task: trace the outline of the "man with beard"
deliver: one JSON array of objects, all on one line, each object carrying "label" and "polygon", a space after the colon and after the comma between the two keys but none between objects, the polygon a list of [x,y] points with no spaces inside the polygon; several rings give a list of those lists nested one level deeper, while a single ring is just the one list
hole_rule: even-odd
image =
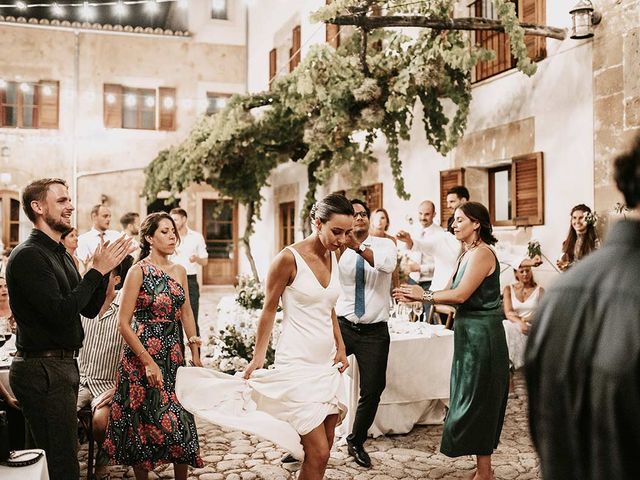
[{"label": "man with beard", "polygon": [[340,281],[342,289],[335,309],[346,348],[347,355],[354,354],[357,360],[360,376],[360,396],[352,431],[347,438],[348,451],[358,465],[367,468],[371,467],[371,460],[363,446],[376,414],[381,395],[386,385],[386,371],[390,340],[387,324],[389,313],[391,279],[396,266],[397,248],[391,239],[369,236],[369,210],[366,204],[359,199],[351,200],[354,210],[354,223],[353,234],[339,260]]},{"label": "man with beard", "polygon": [[129,253],[130,241],[123,236],[112,242],[101,243],[93,256],[93,267],[81,278],[71,258],[60,241],[61,235],[69,229],[73,208],[66,183],[60,179],[41,179],[28,184],[22,195],[22,207],[34,226],[28,239],[14,249],[9,258],[6,277],[10,298],[10,305],[17,323],[17,352],[10,369],[10,385],[22,409],[28,428],[28,446],[44,449],[47,455],[49,475],[52,480],[80,478],[77,456],[77,429],[76,406],[79,383],[79,375],[76,360],[84,338],[80,315],[90,318],[96,317],[104,301],[108,280],[107,276]]}]

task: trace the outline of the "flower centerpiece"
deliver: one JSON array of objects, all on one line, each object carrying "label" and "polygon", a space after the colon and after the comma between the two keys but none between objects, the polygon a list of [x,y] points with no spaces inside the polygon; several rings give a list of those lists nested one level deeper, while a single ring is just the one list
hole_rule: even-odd
[{"label": "flower centerpiece", "polygon": [[[207,345],[207,352],[205,357],[210,360],[209,365],[225,373],[233,374],[244,370],[252,358],[256,340],[256,334],[258,322],[264,303],[265,294],[262,285],[253,276],[241,275],[238,279],[238,285],[233,303],[227,304],[225,309],[218,305],[218,320],[224,320],[224,327],[217,331],[212,327],[210,340]],[[276,315],[272,336],[272,343],[268,346],[264,367],[267,368],[274,363],[275,352],[273,347],[280,333],[280,322],[279,315]]]},{"label": "flower centerpiece", "polygon": [[542,254],[540,242],[537,240],[533,240],[529,242],[528,241],[527,249],[527,253],[529,258],[532,259],[536,257],[537,256],[541,256]]},{"label": "flower centerpiece", "polygon": [[248,275],[238,275],[238,284],[236,288],[236,302],[241,306],[249,310],[259,310],[263,308],[265,295],[261,284],[255,277]]},{"label": "flower centerpiece", "polygon": [[597,214],[595,213],[597,212],[586,212],[584,216],[584,220],[587,225],[596,227],[595,226],[597,225],[599,219]]}]

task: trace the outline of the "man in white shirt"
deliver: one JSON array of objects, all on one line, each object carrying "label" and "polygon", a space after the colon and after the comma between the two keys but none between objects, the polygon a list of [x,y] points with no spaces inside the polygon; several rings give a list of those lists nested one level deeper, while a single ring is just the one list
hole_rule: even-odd
[{"label": "man in white shirt", "polygon": [[187,223],[187,214],[185,210],[181,208],[174,208],[170,212],[178,230],[180,241],[176,248],[174,255],[171,256],[171,261],[180,264],[186,269],[189,293],[189,299],[196,324],[197,335],[200,335],[198,323],[199,301],[200,294],[198,280],[197,281],[198,266],[206,266],[208,261],[208,254],[204,237],[199,233],[188,228]]},{"label": "man in white shirt", "polygon": [[347,438],[349,454],[354,457],[357,464],[367,468],[371,467],[371,459],[363,447],[368,431],[374,420],[382,392],[386,385],[386,371],[390,339],[387,324],[389,314],[391,279],[396,266],[397,252],[395,245],[391,239],[369,236],[369,209],[363,201],[353,199],[352,204],[355,212],[353,235],[339,259],[339,269],[342,291],[337,302],[336,311],[347,354],[355,354],[360,374],[360,397],[352,431]]},{"label": "man in white shirt", "polygon": [[114,241],[122,235],[119,232],[109,229],[111,218],[111,211],[107,206],[98,204],[94,206],[91,211],[91,218],[93,226],[89,231],[78,236],[78,246],[76,252],[76,256],[86,264],[91,260],[96,249],[101,242]]},{"label": "man in white shirt", "polygon": [[428,205],[430,208],[430,220],[427,225],[423,222],[423,229],[419,237],[415,238],[409,233],[402,230],[397,233],[397,239],[405,243],[410,251],[415,252],[419,252],[423,257],[428,256],[430,260],[431,270],[430,290],[436,291],[446,289],[450,279],[453,274],[456,265],[457,259],[461,251],[461,243],[454,236],[433,222],[433,217],[435,213],[435,209],[432,202],[427,200],[421,204],[421,210],[423,205]]},{"label": "man in white shirt", "polygon": [[132,244],[133,251],[130,255],[135,259],[138,258],[140,251],[140,244],[138,240],[140,225],[140,215],[135,212],[127,212],[120,218],[120,222],[123,232],[128,238],[132,238]]}]

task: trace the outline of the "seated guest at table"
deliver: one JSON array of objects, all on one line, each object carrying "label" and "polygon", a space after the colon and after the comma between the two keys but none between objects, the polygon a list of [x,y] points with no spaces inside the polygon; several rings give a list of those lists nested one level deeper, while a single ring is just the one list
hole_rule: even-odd
[{"label": "seated guest at table", "polygon": [[147,479],[149,471],[162,464],[173,463],[175,479],[186,480],[189,465],[202,468],[197,431],[193,416],[183,408],[176,398],[175,384],[178,367],[185,364],[179,331],[184,328],[191,352],[192,363],[202,367],[199,354],[200,339],[196,335],[195,321],[188,300],[187,274],[183,266],[170,262],[169,258],[180,238],[174,221],[169,214],[161,212],[148,215],[143,221],[140,231],[140,259],[130,270],[125,279],[118,317],[119,330],[126,344],[121,355],[103,448],[109,454],[112,464],[132,465],[137,480]]},{"label": "seated guest at table", "polygon": [[503,291],[503,298],[504,312],[507,319],[503,321],[509,352],[509,356],[512,369],[516,370],[522,367],[524,363],[524,354],[529,331],[533,318],[533,314],[545,290],[535,282],[530,266],[525,266],[523,261],[514,270],[516,283],[506,286]]},{"label": "seated guest at table", "polygon": [[464,242],[464,248],[450,289],[435,292],[430,290],[425,291],[418,285],[403,285],[393,293],[398,300],[411,302],[420,300],[430,303],[448,304],[457,306],[453,359],[450,389],[450,408],[445,421],[440,452],[451,457],[477,454],[477,467],[472,480],[492,480],[491,456],[499,441],[505,414],[509,383],[509,363],[508,352],[502,320],[503,316],[500,294],[499,265],[495,252],[490,246],[497,242],[493,234],[488,210],[482,204],[475,202],[465,202],[455,210],[453,226],[456,238]]},{"label": "seated guest at table", "polygon": [[9,259],[6,275],[11,307],[17,322],[17,351],[10,370],[10,386],[23,411],[33,443],[27,446],[45,450],[50,480],[66,480],[79,478],[77,420],[76,406],[79,378],[76,357],[84,336],[80,316],[95,317],[103,303],[108,279],[103,278],[125,258],[129,249],[129,240],[122,238],[107,245],[100,245],[94,255],[92,268],[81,279],[71,258],[60,241],[61,235],[70,229],[70,219],[74,209],[66,183],[60,179],[40,179],[32,182],[24,188],[22,195],[22,207],[34,226],[30,236],[13,250]]},{"label": "seated guest at table", "polygon": [[371,468],[371,461],[363,445],[367,438],[367,432],[373,423],[382,393],[386,384],[386,372],[390,340],[387,324],[389,313],[391,278],[396,266],[397,250],[391,239],[375,237],[369,234],[369,209],[363,201],[356,199],[351,200],[354,211],[353,234],[348,236],[348,240],[339,258],[340,283],[342,287],[336,306],[336,312],[345,346],[347,355],[355,354],[360,374],[360,397],[352,431],[347,437],[348,452],[355,460],[357,464],[366,468]]},{"label": "seated guest at table", "polygon": [[[85,334],[84,343],[78,358],[78,364],[80,375],[80,385],[78,397],[78,410],[90,405],[93,411],[93,434],[99,446],[103,442],[109,414],[111,400],[114,392],[117,369],[121,355],[124,342],[118,330],[118,315],[121,296],[121,287],[125,277],[133,262],[133,257],[128,254],[118,267],[111,272],[105,300],[98,316],[94,319],[82,318],[82,323]],[[96,460],[96,476],[99,480],[108,476],[106,467],[108,460],[103,450],[99,448]]]},{"label": "seated guest at table", "polygon": [[66,232],[61,235],[61,241],[69,254],[73,260],[77,270],[83,275],[85,271],[85,263],[76,256],[76,252],[78,247],[78,233],[77,228],[73,227]]},{"label": "seated guest at table", "polygon": [[[0,379],[0,410],[6,410],[9,429],[9,435],[10,449],[15,450],[20,450],[25,448],[25,438],[24,417],[22,414],[17,400]],[[0,359],[5,356],[9,359],[15,348],[15,322],[9,304],[8,291],[5,278],[0,275],[0,324],[0,336],[0,340],[3,344],[0,347]],[[12,333],[11,338],[7,338],[7,333]]]},{"label": "seated guest at table", "polygon": [[562,245],[562,257],[557,261],[557,265],[560,270],[565,271],[588,254],[598,249],[600,244],[595,227],[596,220],[589,207],[583,204],[579,204],[572,208],[570,215],[570,226],[568,234]]}]

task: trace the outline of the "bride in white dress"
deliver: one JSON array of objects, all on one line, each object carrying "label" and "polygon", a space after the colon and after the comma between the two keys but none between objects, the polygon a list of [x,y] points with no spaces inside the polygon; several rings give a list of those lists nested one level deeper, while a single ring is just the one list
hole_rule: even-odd
[{"label": "bride in white dress", "polygon": [[503,302],[505,315],[507,319],[503,321],[508,347],[511,366],[515,371],[524,365],[524,355],[529,332],[534,313],[544,292],[543,288],[536,284],[530,267],[520,264],[519,268],[513,270],[516,279],[516,283],[505,287],[503,291]]},{"label": "bride in white dress", "polygon": [[[298,480],[319,480],[323,478],[333,441],[335,428],[347,412],[342,374],[348,365],[344,346],[334,309],[340,291],[339,274],[335,252],[348,243],[353,228],[353,209],[348,199],[342,195],[332,194],[316,203],[310,214],[315,232],[305,239],[281,251],[272,262],[266,281],[266,299],[258,325],[254,356],[241,378],[202,368],[181,368],[178,372],[176,391],[180,403],[191,413],[219,425],[252,433],[272,441],[303,461]],[[283,308],[282,332],[277,342],[274,369],[262,369],[280,298]]]}]

